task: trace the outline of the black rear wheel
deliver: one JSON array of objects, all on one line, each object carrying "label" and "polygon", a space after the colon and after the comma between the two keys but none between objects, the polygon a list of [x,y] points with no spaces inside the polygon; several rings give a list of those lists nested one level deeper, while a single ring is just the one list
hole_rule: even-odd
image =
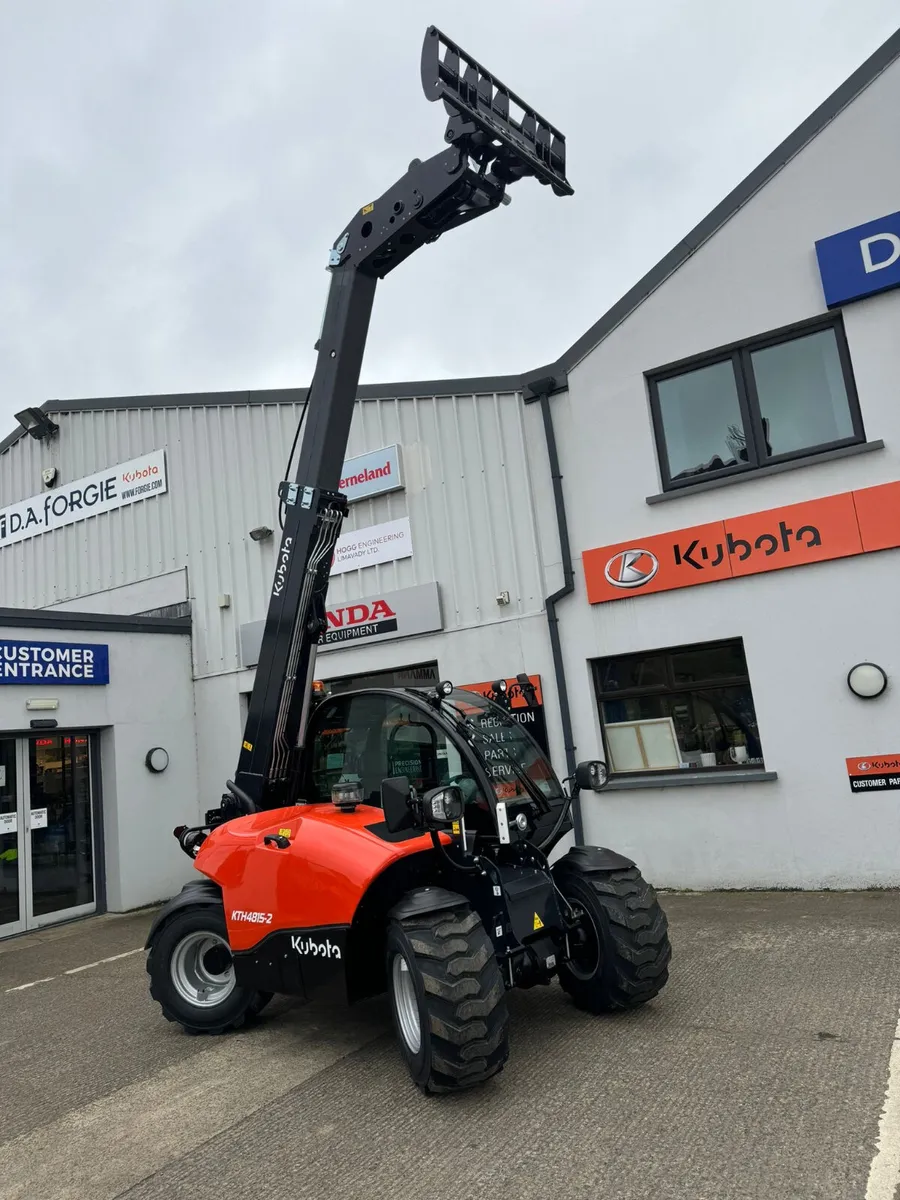
[{"label": "black rear wheel", "polygon": [[433,1093],[459,1091],[482,1083],[502,1070],[508,1056],[508,1016],[504,986],[492,945],[477,913],[464,903],[455,908],[391,921],[386,938],[387,978],[398,1042],[413,1080],[423,1091]]},{"label": "black rear wheel", "polygon": [[242,987],[236,981],[224,914],[220,906],[209,904],[178,909],[158,930],[150,946],[146,966],[150,979],[150,994],[160,1005],[165,1019],[179,1024],[189,1033],[221,1033],[237,1028],[260,1013],[272,994]]},{"label": "black rear wheel", "polygon": [[671,951],[666,917],[653,888],[645,881],[636,867],[605,870],[584,868],[568,862],[554,874],[559,889],[581,915],[575,935],[570,935],[571,959],[559,967],[559,981],[578,1007],[594,1013],[634,1008],[657,996],[667,981]]}]

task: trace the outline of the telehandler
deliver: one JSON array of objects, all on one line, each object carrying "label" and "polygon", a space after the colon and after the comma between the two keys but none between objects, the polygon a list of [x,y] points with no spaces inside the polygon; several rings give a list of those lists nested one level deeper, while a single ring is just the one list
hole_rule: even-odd
[{"label": "telehandler", "polygon": [[[490,697],[444,682],[430,690],[372,688],[328,696],[314,688],[316,648],[327,628],[325,602],[333,553],[348,502],[338,491],[376,283],[423,244],[508,202],[508,186],[529,175],[560,196],[571,195],[562,134],[438,30],[430,26],[425,35],[420,73],[427,98],[442,101],[449,115],[445,149],[426,161],[414,160],[394,186],[354,215],[329,252],[330,283],[316,366],[298,429],[303,434],[295,480],[279,485],[283,529],[258,664],[235,777],[202,826],[178,826],[174,834],[200,874],[158,913],[146,943],[150,991],[165,1017],[192,1033],[224,1033],[255,1018],[275,993],[352,1002],[387,991],[400,1049],[414,1082],[426,1093],[454,1092],[482,1083],[502,1070],[508,1056],[507,989],[559,982],[577,1006],[593,1013],[632,1008],[655,997],[667,981],[670,949],[665,913],[633,861],[607,848],[577,845],[551,864],[547,857],[571,829],[570,808],[580,789],[602,790],[608,776],[602,760],[583,762],[561,783],[546,756],[511,710],[506,680],[497,681]],[[528,676],[521,676],[521,694],[534,704]]]}]

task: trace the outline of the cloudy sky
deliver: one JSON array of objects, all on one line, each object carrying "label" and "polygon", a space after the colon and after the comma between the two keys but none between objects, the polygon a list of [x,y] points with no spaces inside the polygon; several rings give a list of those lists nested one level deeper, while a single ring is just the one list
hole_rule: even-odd
[{"label": "cloudy sky", "polygon": [[707,0],[380,0],[53,0],[0,0],[0,438],[13,428],[13,411],[48,399],[303,385],[310,377],[325,291],[327,250],[354,211],[389,187],[413,157],[426,158],[443,146],[444,110],[425,101],[419,81],[419,52],[426,23],[434,22],[563,130],[574,197],[560,200],[530,180],[514,187],[512,205],[424,249],[380,285],[363,374],[367,382],[515,371],[554,359],[897,28],[897,0],[758,0],[750,5]]}]

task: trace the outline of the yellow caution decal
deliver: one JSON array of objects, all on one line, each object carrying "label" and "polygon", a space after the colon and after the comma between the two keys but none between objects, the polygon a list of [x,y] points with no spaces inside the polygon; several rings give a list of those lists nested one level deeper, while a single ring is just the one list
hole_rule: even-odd
[{"label": "yellow caution decal", "polygon": [[292,831],[288,828],[281,828],[278,832],[279,836],[289,838],[292,836]]},{"label": "yellow caution decal", "polygon": [[252,751],[253,747],[252,744],[245,740],[242,744],[244,750]]},{"label": "yellow caution decal", "polygon": [[371,203],[361,209],[361,215],[365,215],[373,211],[374,207],[374,203]]},{"label": "yellow caution decal", "polygon": [[455,820],[452,824],[452,833],[455,835],[459,835],[461,831],[460,822]]},{"label": "yellow caution decal", "polygon": [[534,918],[533,930],[538,931],[544,928],[544,925],[539,916],[535,911]]}]

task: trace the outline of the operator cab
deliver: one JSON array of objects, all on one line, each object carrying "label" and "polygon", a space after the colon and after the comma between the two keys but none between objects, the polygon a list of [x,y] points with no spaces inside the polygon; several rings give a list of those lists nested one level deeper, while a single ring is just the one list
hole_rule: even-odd
[{"label": "operator cab", "polygon": [[[553,828],[567,799],[548,760],[530,734],[509,712],[477,693],[455,688],[433,696],[411,690],[369,690],[339,694],[322,700],[311,716],[307,735],[308,767],[301,798],[305,803],[330,803],[336,783],[358,783],[364,803],[380,809],[382,782],[405,777],[420,797],[435,789],[453,785],[460,789],[464,805],[463,818],[468,835],[497,837],[496,803],[505,802],[513,820],[521,813],[525,820],[512,828],[513,840],[535,840],[539,845]],[[566,823],[556,835],[571,827]]]}]

